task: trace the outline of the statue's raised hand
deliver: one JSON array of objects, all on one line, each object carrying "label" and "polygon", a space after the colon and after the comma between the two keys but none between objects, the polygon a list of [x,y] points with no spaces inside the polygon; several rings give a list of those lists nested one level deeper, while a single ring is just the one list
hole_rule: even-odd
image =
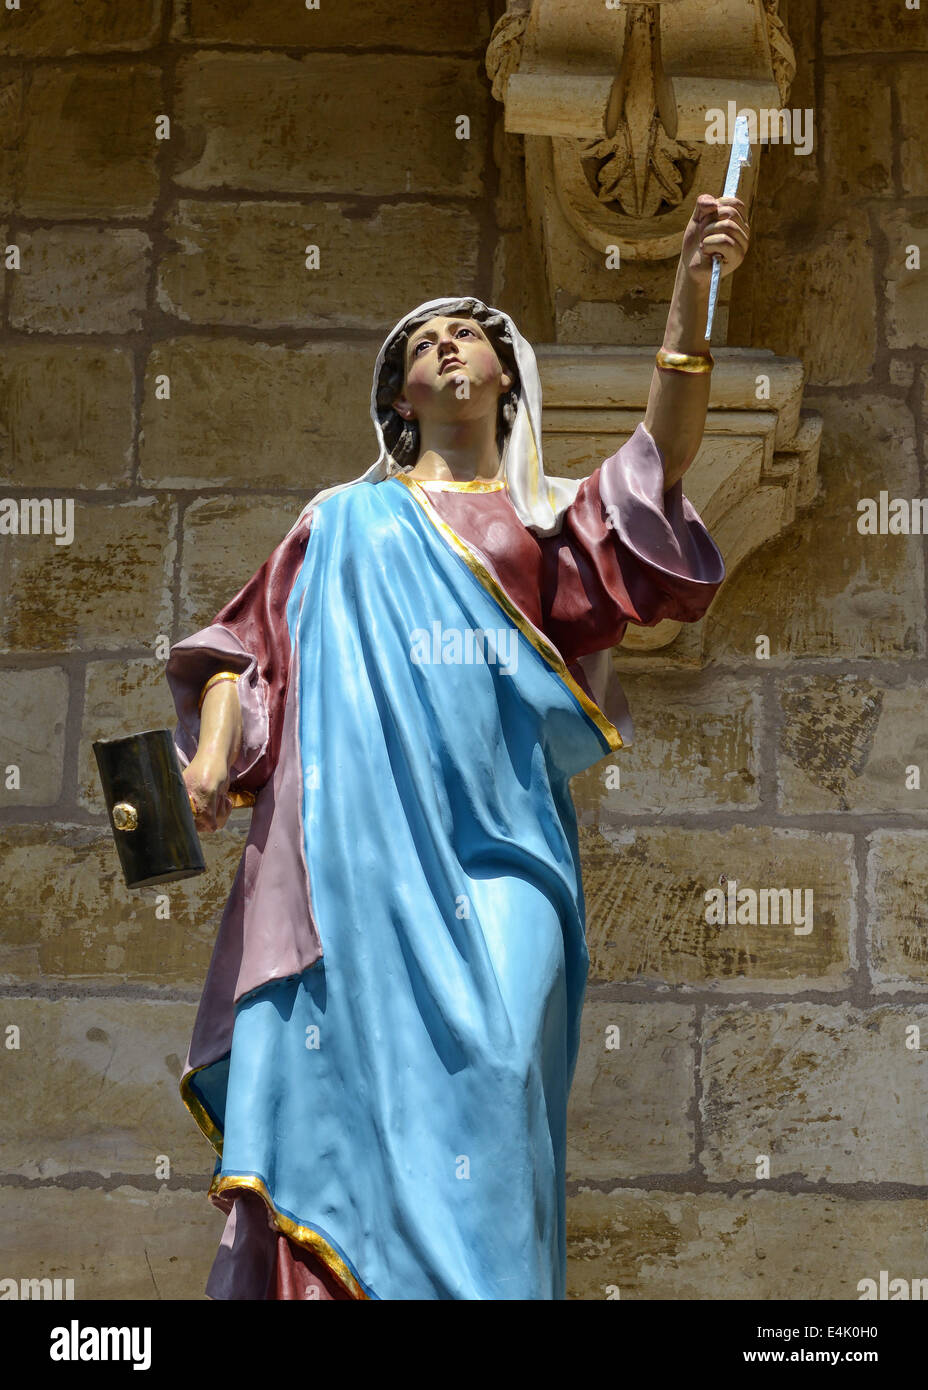
[{"label": "statue's raised hand", "polygon": [[711,279],[714,256],[721,258],[721,278],[727,276],[739,266],[747,253],[749,241],[749,228],[744,216],[745,203],[736,196],[715,196],[704,192],[697,199],[693,214],[685,230],[681,255],[686,270],[695,279]]}]

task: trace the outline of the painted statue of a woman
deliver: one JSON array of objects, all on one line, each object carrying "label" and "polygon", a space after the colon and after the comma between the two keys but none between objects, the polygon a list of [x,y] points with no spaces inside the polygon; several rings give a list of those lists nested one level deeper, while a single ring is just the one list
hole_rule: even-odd
[{"label": "painted statue of a woman", "polygon": [[703,337],[713,254],[728,275],[743,259],[749,238],[739,200],[702,195],[688,227],[646,414],[630,440],[583,481],[546,476],[541,449],[541,394],[535,356],[508,316],[470,297],[427,301],[390,331],[374,367],[371,411],[381,453],[361,477],[315,495],[265,563],[208,627],[174,645],[166,670],[179,720],[175,741],[201,831],[224,825],[233,792],[255,793],[250,831],[216,942],[181,1083],[183,1099],[218,1154],[209,1195],[228,1217],[206,1292],[215,1299],[563,1299],[566,1295],[565,1182],[566,1120],[588,965],[577,831],[568,780],[629,741],[632,727],[607,655],[628,625],[701,619],[724,578],[724,562],[679,481],[702,440],[712,362]]}]

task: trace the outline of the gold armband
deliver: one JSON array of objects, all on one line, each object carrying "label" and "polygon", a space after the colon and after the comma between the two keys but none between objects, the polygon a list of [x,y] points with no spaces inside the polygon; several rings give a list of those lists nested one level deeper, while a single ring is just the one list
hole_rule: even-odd
[{"label": "gold armband", "polygon": [[224,671],[215,674],[205,683],[200,694],[198,705],[198,714],[201,710],[206,694],[211,687],[220,681],[227,680],[238,681],[240,673]]},{"label": "gold armband", "polygon": [[714,365],[714,360],[710,352],[703,354],[694,355],[667,351],[662,348],[656,353],[656,361],[659,368],[689,373],[706,373],[711,371]]}]

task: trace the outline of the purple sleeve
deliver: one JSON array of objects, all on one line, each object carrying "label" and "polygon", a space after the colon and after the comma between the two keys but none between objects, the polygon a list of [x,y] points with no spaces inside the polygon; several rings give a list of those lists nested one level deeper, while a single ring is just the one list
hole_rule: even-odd
[{"label": "purple sleeve", "polygon": [[230,791],[257,791],[269,780],[278,759],[290,663],[290,642],[286,614],[287,602],[304,557],[311,525],[308,520],[291,531],[261,567],[207,627],[172,645],[165,673],[179,718],[174,740],[180,763],[186,767],[197,751],[200,730],[199,699],[205,681],[222,669],[241,673],[236,685],[242,713],[242,746],[230,770]]},{"label": "purple sleeve", "polygon": [[620,643],[629,621],[650,627],[665,619],[695,623],[705,614],[725,576],[724,559],[694,508],[683,493],[682,478],[665,492],[662,454],[651,436],[640,423],[632,437],[581,484],[564,517],[560,533],[543,539],[545,628],[568,661]]}]

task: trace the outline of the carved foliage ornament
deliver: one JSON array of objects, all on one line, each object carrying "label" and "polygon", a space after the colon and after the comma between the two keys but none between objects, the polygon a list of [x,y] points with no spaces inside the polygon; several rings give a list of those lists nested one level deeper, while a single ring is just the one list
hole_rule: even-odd
[{"label": "carved foliage ornament", "polygon": [[[696,187],[713,187],[723,178],[727,152],[721,147],[678,137],[678,113],[674,93],[684,88],[677,73],[669,79],[662,58],[662,7],[679,2],[682,14],[689,0],[657,0],[653,3],[621,3],[624,14],[611,14],[611,30],[621,24],[607,109],[598,135],[566,135],[563,111],[543,130],[544,117],[534,118],[527,131],[550,134],[558,197],[565,216],[587,243],[599,249],[618,243],[624,254],[658,260],[674,254],[689,216]],[[598,15],[591,19],[582,0],[574,0],[567,22],[551,10],[558,0],[531,0],[516,0],[495,25],[485,57],[494,97],[505,103],[510,77],[520,72],[530,24],[535,74],[556,78],[589,80],[591,51],[595,52],[601,69],[607,72],[610,60],[609,27],[603,27],[602,0],[596,0]],[[766,31],[765,60],[781,104],[785,103],[795,71],[793,48],[777,10],[778,0],[765,0],[757,5],[758,23]],[[575,32],[596,32],[595,40],[585,39],[579,67],[576,55],[567,53],[560,69],[556,53],[544,52],[544,36],[554,33],[563,42],[571,37],[571,17]],[[704,77],[705,54],[693,58],[698,81]],[[619,11],[621,0],[612,0],[608,10]],[[724,73],[715,90],[726,90]],[[679,66],[679,25],[675,51]],[[745,60],[745,73],[757,74]],[[547,2],[549,8],[542,17],[539,7]],[[690,108],[689,127],[695,126]]]}]

